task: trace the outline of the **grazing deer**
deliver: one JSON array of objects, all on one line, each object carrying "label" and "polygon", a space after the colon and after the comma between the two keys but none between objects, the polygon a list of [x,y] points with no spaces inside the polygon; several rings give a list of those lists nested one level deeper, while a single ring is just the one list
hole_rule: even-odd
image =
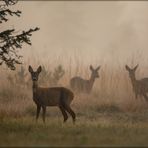
[{"label": "grazing deer", "polygon": [[73,91],[72,93],[69,89],[63,87],[59,87],[43,88],[38,86],[38,77],[40,73],[42,70],[41,66],[38,67],[37,71],[33,71],[32,67],[30,65],[28,69],[30,73],[33,83],[33,88],[32,86],[33,94],[33,99],[36,105],[37,105],[36,120],[38,119],[41,108],[42,108],[43,112],[42,116],[43,120],[44,124],[45,123],[45,119],[46,109],[47,106],[58,106],[61,111],[64,118],[64,121],[65,123],[68,118],[68,116],[66,112],[66,111],[72,116],[73,120],[74,123],[75,121],[76,116],[74,112],[71,108],[70,105],[74,97]]},{"label": "grazing deer", "polygon": [[99,78],[99,74],[98,71],[100,68],[100,66],[95,69],[90,65],[91,75],[90,79],[88,80],[86,80],[82,78],[77,76],[72,78],[70,81],[70,85],[72,89],[78,92],[89,93],[91,92],[92,88],[96,78]]},{"label": "grazing deer", "polygon": [[135,73],[135,72],[138,67],[138,65],[133,68],[134,69],[128,68],[130,67],[126,65],[125,67],[126,69],[129,73],[129,77],[130,77],[133,88],[133,90],[135,94],[135,97],[137,100],[138,96],[139,95],[144,97],[146,101],[148,101],[148,97],[146,93],[148,93],[148,78],[144,78],[140,80],[136,80]]}]

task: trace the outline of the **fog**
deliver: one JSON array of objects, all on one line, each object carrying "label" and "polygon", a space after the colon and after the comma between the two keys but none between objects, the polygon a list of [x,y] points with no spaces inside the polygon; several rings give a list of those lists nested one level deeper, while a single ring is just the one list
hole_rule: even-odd
[{"label": "fog", "polygon": [[22,30],[27,30],[34,27],[40,27],[40,31],[33,33],[32,40],[32,46],[24,45],[21,52],[24,56],[24,61],[29,59],[35,57],[41,62],[47,61],[49,60],[54,62],[55,60],[59,59],[59,63],[67,60],[73,58],[81,61],[86,64],[100,64],[104,63],[111,64],[122,63],[120,64],[130,63],[134,58],[135,63],[139,63],[143,64],[147,63],[148,59],[147,53],[148,39],[148,1],[124,1],[126,2],[120,1],[97,1],[79,1],[81,2],[75,1],[54,1],[20,1],[17,5],[13,7],[14,10],[17,9],[22,11],[22,15],[20,18],[14,17],[16,16],[10,18],[9,22],[3,23],[1,27],[4,31],[5,28],[16,28],[16,33]]}]

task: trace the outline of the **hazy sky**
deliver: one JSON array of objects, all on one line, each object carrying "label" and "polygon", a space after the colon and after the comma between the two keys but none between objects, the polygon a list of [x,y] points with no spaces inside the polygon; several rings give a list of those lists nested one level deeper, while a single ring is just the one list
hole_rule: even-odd
[{"label": "hazy sky", "polygon": [[130,1],[123,2],[111,1],[97,1],[82,1],[78,2],[74,1],[69,2],[63,1],[59,2],[47,1],[20,1],[13,9],[18,9],[22,11],[22,18],[12,17],[8,23],[3,23],[3,29],[9,26],[11,28],[16,27],[18,32],[23,29],[27,29],[35,27],[40,27],[40,31],[34,33],[32,37],[32,47],[24,46],[23,53],[25,53],[24,59],[27,59],[29,57],[36,56],[43,61],[44,60],[48,60],[53,61],[60,56],[62,59],[75,58],[82,60],[83,63],[92,63],[104,61],[109,63],[114,62],[121,61],[125,62],[133,57],[144,56],[143,61],[148,61],[148,53],[147,49],[148,45],[148,1]]}]

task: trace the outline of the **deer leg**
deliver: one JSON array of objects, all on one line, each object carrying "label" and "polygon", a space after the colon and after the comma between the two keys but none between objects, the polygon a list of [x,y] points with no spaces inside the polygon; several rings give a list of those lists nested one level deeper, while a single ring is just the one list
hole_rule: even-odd
[{"label": "deer leg", "polygon": [[74,112],[69,105],[65,105],[64,107],[68,113],[72,116],[73,120],[73,124],[74,122],[75,124],[76,116]]},{"label": "deer leg", "polygon": [[68,116],[63,106],[59,106],[60,109],[64,118],[64,121],[62,122],[66,122],[68,118]]},{"label": "deer leg", "polygon": [[38,119],[41,108],[41,106],[39,105],[37,105],[37,109],[36,116],[36,122]]},{"label": "deer leg", "polygon": [[45,120],[46,108],[45,106],[42,106],[43,114],[42,115],[43,121],[45,124]]},{"label": "deer leg", "polygon": [[144,97],[147,102],[148,100],[148,96],[145,94],[143,94]]}]

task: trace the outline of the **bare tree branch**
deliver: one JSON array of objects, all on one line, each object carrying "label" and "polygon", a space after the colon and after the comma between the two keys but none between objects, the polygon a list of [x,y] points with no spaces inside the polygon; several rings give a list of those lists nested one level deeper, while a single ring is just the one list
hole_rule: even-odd
[{"label": "bare tree branch", "polygon": [[21,48],[22,48],[22,44],[25,43],[29,45],[31,45],[30,36],[32,36],[32,33],[39,30],[40,29],[36,27],[35,29],[31,29],[27,31],[23,31],[21,34],[17,35],[11,35],[14,33],[15,29],[10,30],[6,30],[6,31],[0,33],[0,37],[1,43],[3,43],[2,47],[1,45],[0,48],[0,62],[1,60],[0,64],[2,64],[4,62],[10,69],[15,70],[15,64],[21,64],[20,59],[23,56],[18,55],[18,50],[15,50]]},{"label": "bare tree branch", "polygon": [[[29,45],[33,45],[31,43],[30,37],[31,37],[33,32],[37,31],[40,29],[37,27],[34,29],[30,29],[27,31],[21,31],[23,32],[15,36],[15,29],[8,29],[2,32],[0,32],[0,64],[1,66],[4,62],[7,66],[7,67],[11,69],[11,70],[15,70],[16,63],[17,64],[21,64],[21,60],[22,56],[18,53],[20,48],[22,48],[23,43],[25,43]],[[10,9],[6,8],[11,5],[15,5],[18,1],[19,0],[1,0],[5,3],[0,5],[0,23],[7,22],[8,20],[7,15],[14,16],[14,15],[20,17],[21,13],[22,12],[18,10],[16,11],[11,11]]]},{"label": "bare tree branch", "polygon": [[0,13],[0,23],[4,22],[3,21],[7,22],[9,20],[6,18],[7,14],[8,14],[12,16],[15,15],[19,17],[20,17],[21,11],[17,10],[18,11],[14,12],[8,9],[4,9],[6,10],[1,10]]},{"label": "bare tree branch", "polygon": [[3,0],[7,6],[10,5],[14,5],[19,1],[17,0]]}]

